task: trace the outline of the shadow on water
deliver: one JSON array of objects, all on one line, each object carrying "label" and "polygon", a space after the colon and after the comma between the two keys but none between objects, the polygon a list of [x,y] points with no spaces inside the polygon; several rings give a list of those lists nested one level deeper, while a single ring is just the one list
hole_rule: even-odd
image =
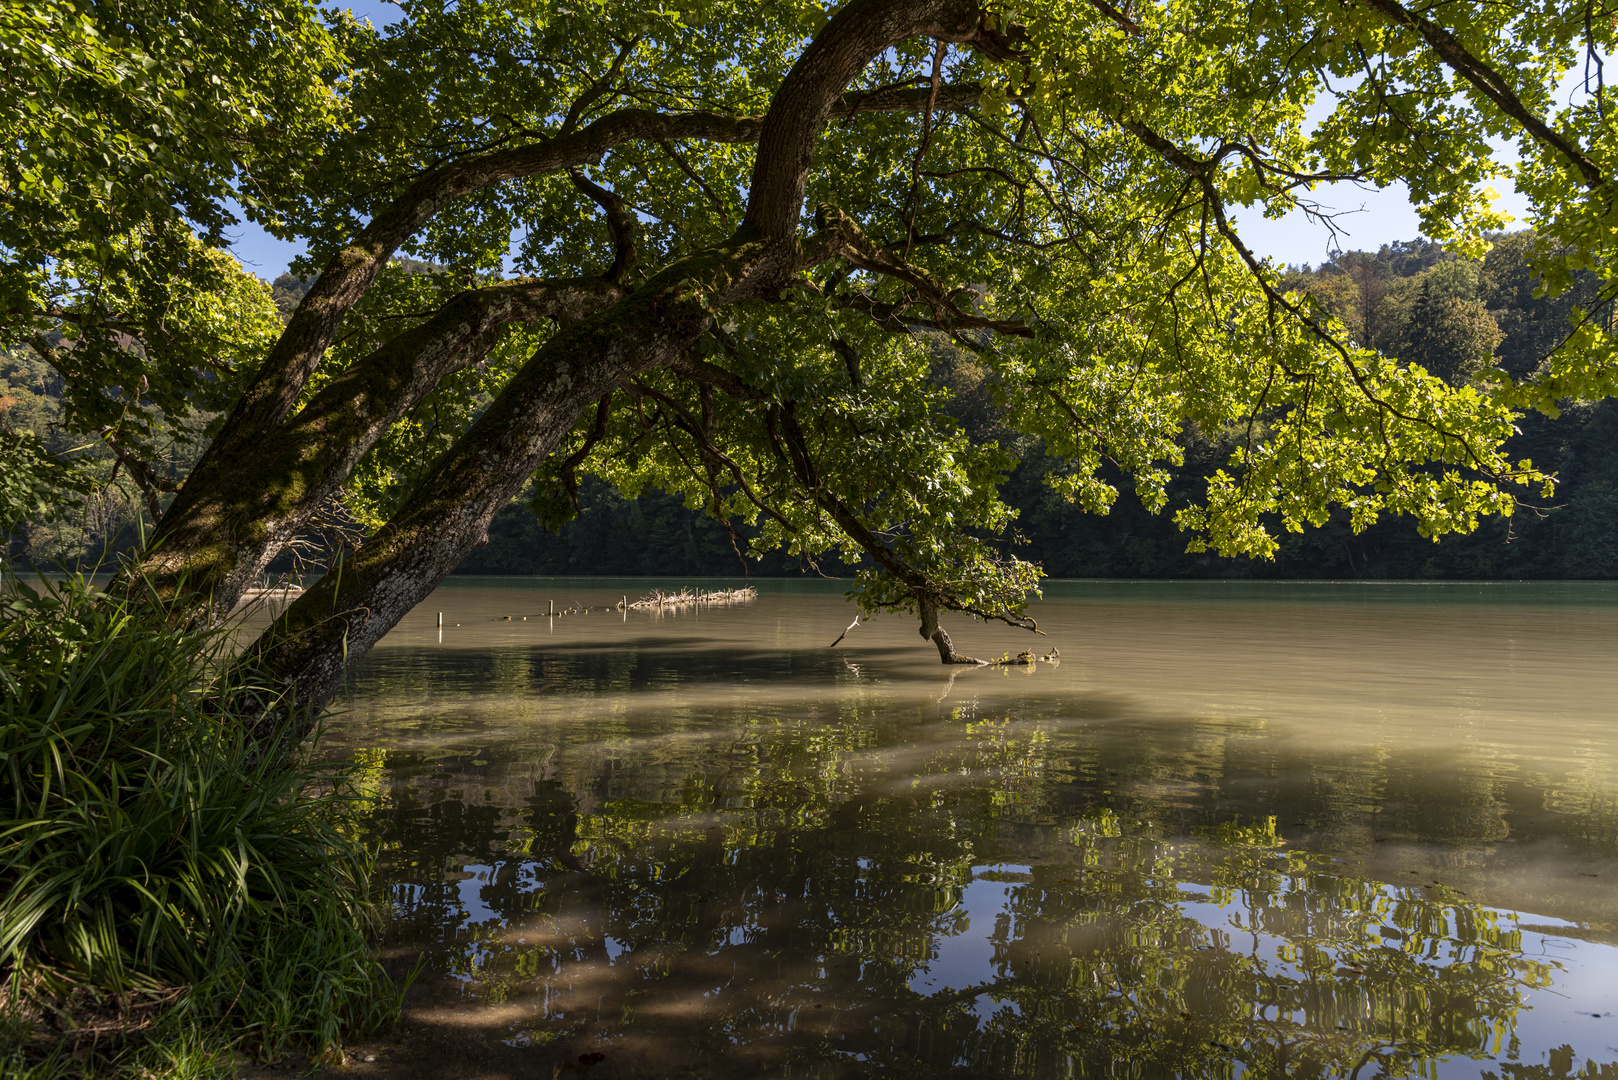
[{"label": "shadow on water", "polygon": [[1079,689],[1072,668],[944,673],[881,637],[854,654],[767,640],[755,628],[737,634],[381,650],[365,664],[329,749],[352,757],[394,906],[393,939],[427,955],[430,973],[411,1003],[412,1023],[500,1047],[511,1075],[619,1077],[1494,1077],[1515,1080],[1618,1076],[1618,911],[1609,884],[1618,876],[1618,746],[1586,739],[1551,769],[1468,712],[1443,739],[1376,718],[1350,733],[1256,708],[1178,713],[1119,690]]}]

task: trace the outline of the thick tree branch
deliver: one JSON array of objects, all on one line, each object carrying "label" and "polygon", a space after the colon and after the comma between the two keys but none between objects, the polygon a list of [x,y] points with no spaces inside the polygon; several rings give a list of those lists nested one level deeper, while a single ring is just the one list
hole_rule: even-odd
[{"label": "thick tree branch", "polygon": [[950,637],[939,623],[937,601],[930,595],[917,593],[917,605],[920,622],[919,632],[922,637],[933,642],[938,650],[943,665],[982,665],[987,662],[957,652]]},{"label": "thick tree branch", "polygon": [[[882,49],[910,37],[924,35],[940,40],[965,42],[979,35],[981,17],[975,0],[932,0],[924,3],[854,2],[840,9],[800,56],[776,95],[759,135],[759,149],[750,186],[745,223],[769,239],[792,236],[797,227],[816,132],[832,114],[848,85]],[[928,101],[938,108],[938,98],[929,91]]]},{"label": "thick tree branch", "polygon": [[622,44],[609,69],[573,102],[560,128],[560,133],[566,134],[574,130],[589,108],[609,92],[620,74],[625,63],[641,40],[641,36],[635,36]]},{"label": "thick tree branch", "polygon": [[1605,181],[1601,170],[1576,143],[1552,129],[1547,123],[1524,106],[1507,80],[1497,70],[1475,55],[1453,34],[1424,16],[1411,11],[1397,0],[1360,0],[1364,5],[1384,15],[1395,23],[1414,29],[1446,64],[1504,112],[1523,126],[1535,140],[1556,151],[1578,170],[1586,187],[1595,189]]},{"label": "thick tree branch", "polygon": [[603,280],[619,285],[639,267],[637,241],[638,225],[633,215],[625,211],[624,201],[615,193],[592,182],[577,169],[569,169],[569,176],[575,187],[601,207],[605,213],[614,244],[614,254],[610,265],[602,275]]},{"label": "thick tree branch", "polygon": [[1025,27],[1014,23],[998,25],[995,19],[985,12],[980,16],[978,28],[962,42],[982,55],[996,60],[1023,64],[1030,58],[1024,47],[1028,40]]},{"label": "thick tree branch", "polygon": [[[333,255],[302,301],[221,436],[280,420],[290,410],[335,335],[338,324],[374,281],[376,275],[399,246],[448,205],[464,195],[505,181],[597,163],[607,152],[627,142],[692,140],[741,145],[760,139],[765,118],[705,112],[667,114],[640,108],[624,108],[608,114],[578,130],[562,132],[555,137],[447,164],[418,178],[379,213],[351,244]],[[845,96],[839,86],[823,119],[840,115],[917,111],[926,106],[925,93],[897,89],[862,97]],[[972,108],[980,98],[981,88],[970,85],[942,88],[934,104],[938,110]]]},{"label": "thick tree branch", "polygon": [[183,578],[191,587],[212,595],[216,611],[227,611],[284,544],[294,538],[320,503],[335,496],[351,470],[393,423],[424,399],[448,375],[480,360],[509,323],[549,319],[572,324],[625,295],[620,287],[596,279],[522,280],[462,293],[451,299],[428,321],[397,336],[348,367],[314,395],[287,423],[260,433],[250,448],[236,455],[205,455],[158,524],[143,561],[142,571],[162,587],[172,587]]}]

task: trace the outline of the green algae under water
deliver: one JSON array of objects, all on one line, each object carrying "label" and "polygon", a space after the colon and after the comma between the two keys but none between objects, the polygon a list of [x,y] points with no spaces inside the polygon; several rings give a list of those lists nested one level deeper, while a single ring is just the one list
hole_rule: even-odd
[{"label": "green algae under water", "polygon": [[469,579],[447,583],[363,661],[323,749],[356,760],[395,913],[393,938],[428,957],[416,1019],[449,1022],[581,1073],[579,1054],[602,1054],[591,1077],[780,1076],[1609,1077],[1618,1067],[1618,584],[1052,583],[1033,609],[1046,638],[965,619],[945,622],[960,649],[978,656],[1057,648],[1059,662],[1007,669],[943,669],[910,620],[883,616],[827,648],[853,617],[837,582],[760,582],[760,598],[740,607],[545,616],[548,606],[601,608],[668,582],[585,579]]}]

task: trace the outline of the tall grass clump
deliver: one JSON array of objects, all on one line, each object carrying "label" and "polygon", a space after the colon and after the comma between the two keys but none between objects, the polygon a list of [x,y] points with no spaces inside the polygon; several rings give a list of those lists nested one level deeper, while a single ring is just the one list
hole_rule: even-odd
[{"label": "tall grass clump", "polygon": [[225,1047],[272,1059],[293,1048],[314,1056],[340,1056],[344,1033],[386,1025],[397,1016],[399,993],[376,959],[369,856],[360,844],[343,772],[253,742],[240,716],[288,713],[274,694],[232,670],[224,633],[172,626],[154,597],[107,596],[79,578],[32,587],[14,579],[0,580],[0,978],[0,1072],[44,1069],[40,1055],[64,1062],[88,1040],[139,1061],[203,1038],[209,1062]]}]

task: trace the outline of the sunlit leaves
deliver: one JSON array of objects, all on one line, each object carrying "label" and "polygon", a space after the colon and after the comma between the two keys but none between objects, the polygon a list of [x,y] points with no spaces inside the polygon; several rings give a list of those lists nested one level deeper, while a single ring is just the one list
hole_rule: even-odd
[{"label": "sunlit leaves", "polygon": [[210,435],[281,328],[267,284],[245,272],[231,255],[207,246],[183,223],[170,221],[132,230],[99,246],[64,239],[49,267],[35,279],[52,300],[52,309],[31,318],[22,312],[0,343],[32,346],[46,353],[62,382],[63,423],[67,430],[99,437],[113,435],[131,447],[142,448],[159,437],[188,443]]},{"label": "sunlit leaves", "polygon": [[233,197],[253,209],[275,194],[331,121],[335,102],[326,83],[335,57],[331,42],[305,0],[220,0],[184,6],[89,0],[8,0],[0,9],[0,79],[8,104],[0,129],[8,148],[2,179],[8,207],[0,231],[11,290],[19,286],[17,275],[56,256],[62,238],[103,244],[148,221],[183,216],[216,239],[230,219],[220,201]]}]

